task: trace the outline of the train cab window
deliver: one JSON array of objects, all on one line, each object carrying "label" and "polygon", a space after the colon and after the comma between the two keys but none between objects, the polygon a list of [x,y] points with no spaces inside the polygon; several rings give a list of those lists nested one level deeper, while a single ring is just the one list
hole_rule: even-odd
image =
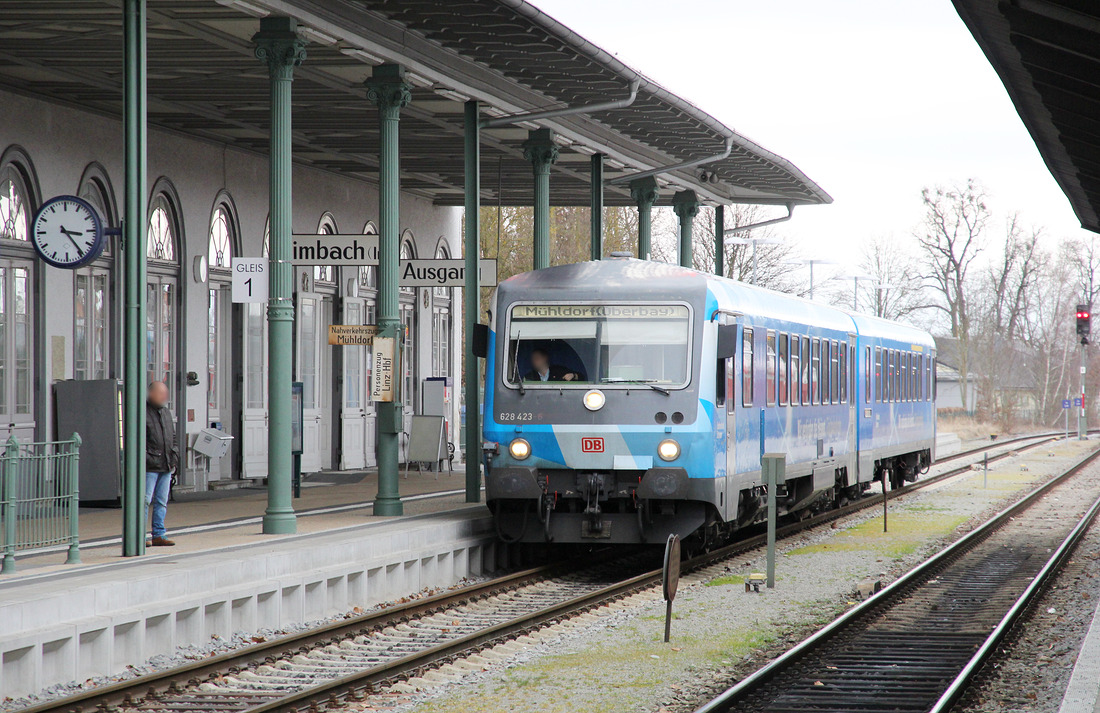
[{"label": "train cab window", "polygon": [[810,386],[812,361],[810,345],[810,338],[807,336],[802,337],[801,360],[801,402],[803,406],[811,404],[810,396],[811,394]]},{"label": "train cab window", "polygon": [[753,371],[754,367],[753,340],[753,329],[743,329],[742,350],[742,398],[744,406],[749,407],[753,405]]},{"label": "train cab window", "polygon": [[883,388],[884,375],[883,364],[883,353],[881,347],[875,347],[875,357],[874,361],[875,371],[875,402],[882,402],[884,397]]},{"label": "train cab window", "polygon": [[690,310],[686,305],[618,304],[540,304],[513,304],[510,316],[508,366],[504,379],[510,386],[522,381],[524,387],[539,387],[541,382],[552,382],[555,389],[564,385],[649,383],[681,387],[688,384],[692,328]]},{"label": "train cab window", "polygon": [[789,336],[784,333],[778,335],[778,404],[783,406],[787,404],[789,387],[788,378],[788,352]]},{"label": "train cab window", "polygon": [[811,370],[810,399],[812,404],[821,404],[821,344],[819,338],[813,338],[811,346],[811,355],[812,365]]},{"label": "train cab window", "polygon": [[777,355],[776,344],[776,334],[770,330],[766,335],[766,363],[765,367],[766,385],[766,406],[774,406],[776,403],[777,378],[776,359]]},{"label": "train cab window", "polygon": [[848,395],[849,372],[848,371],[848,344],[845,342],[840,344],[839,365],[840,382],[839,385],[840,389],[839,398],[840,403],[847,403]]}]

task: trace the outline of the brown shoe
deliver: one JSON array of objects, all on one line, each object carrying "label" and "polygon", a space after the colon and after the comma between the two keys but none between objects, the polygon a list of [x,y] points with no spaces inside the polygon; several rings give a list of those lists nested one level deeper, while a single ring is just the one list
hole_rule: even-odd
[{"label": "brown shoe", "polygon": [[151,546],[173,546],[177,543],[163,537],[153,537],[151,541]]}]

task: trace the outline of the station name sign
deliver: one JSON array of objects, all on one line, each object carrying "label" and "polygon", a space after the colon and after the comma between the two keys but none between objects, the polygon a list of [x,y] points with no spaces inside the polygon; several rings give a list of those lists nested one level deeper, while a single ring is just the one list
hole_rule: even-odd
[{"label": "station name sign", "polygon": [[[290,263],[295,266],[375,266],[379,264],[379,237],[375,235],[350,235],[303,234],[292,236]],[[400,274],[399,283],[401,287],[463,287],[465,283],[465,261],[461,259],[415,259],[400,261]],[[479,264],[479,281],[481,286],[489,287],[497,285],[497,269],[496,260],[480,259]]]}]

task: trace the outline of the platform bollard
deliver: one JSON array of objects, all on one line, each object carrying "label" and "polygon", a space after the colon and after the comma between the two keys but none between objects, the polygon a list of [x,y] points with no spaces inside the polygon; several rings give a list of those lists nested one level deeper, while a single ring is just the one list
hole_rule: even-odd
[{"label": "platform bollard", "polygon": [[776,492],[778,485],[785,483],[785,453],[764,453],[761,458],[761,465],[764,484],[767,489],[767,498],[768,518],[767,523],[766,588],[775,588],[775,558],[777,513]]},{"label": "platform bollard", "polygon": [[69,466],[69,473],[71,494],[70,499],[70,519],[69,526],[70,542],[66,564],[81,564],[79,549],[79,452],[82,440],[79,434],[74,432],[72,437],[71,456]]},{"label": "platform bollard", "polygon": [[11,435],[7,442],[5,451],[0,462],[0,518],[3,522],[4,534],[4,551],[0,574],[14,573],[15,569],[15,560],[14,556],[16,531],[15,482],[17,469],[19,448],[17,439]]}]

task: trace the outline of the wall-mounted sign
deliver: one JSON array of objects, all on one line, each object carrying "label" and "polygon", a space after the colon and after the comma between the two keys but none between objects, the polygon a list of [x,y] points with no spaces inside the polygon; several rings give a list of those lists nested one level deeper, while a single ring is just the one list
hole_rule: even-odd
[{"label": "wall-mounted sign", "polygon": [[395,398],[395,381],[397,370],[395,355],[395,339],[391,337],[373,337],[373,358],[370,389],[371,396],[370,400],[376,402],[393,402]]},{"label": "wall-mounted sign", "polygon": [[252,258],[234,257],[231,262],[232,280],[232,302],[239,303],[267,302],[269,294],[269,267],[267,258]]},{"label": "wall-mounted sign", "polygon": [[369,345],[379,328],[373,325],[330,325],[328,329],[328,344],[344,346]]},{"label": "wall-mounted sign", "polygon": [[[423,260],[402,260],[400,266],[401,271],[399,281],[400,287],[463,287],[465,283],[465,260],[425,259]],[[489,287],[497,285],[497,264],[495,259],[480,259],[479,264],[480,286]]]}]

